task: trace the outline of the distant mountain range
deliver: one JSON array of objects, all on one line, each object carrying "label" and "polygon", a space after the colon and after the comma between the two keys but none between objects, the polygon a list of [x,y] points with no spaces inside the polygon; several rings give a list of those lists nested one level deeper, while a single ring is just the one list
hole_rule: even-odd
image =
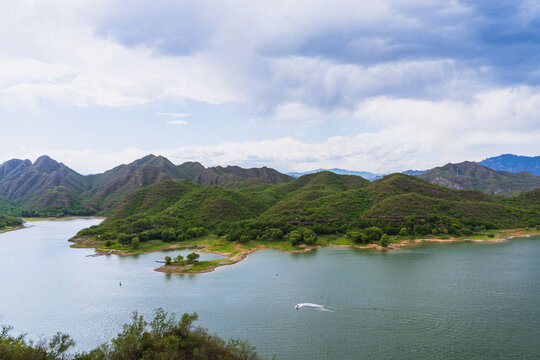
[{"label": "distant mountain range", "polygon": [[456,190],[478,190],[490,194],[495,194],[512,195],[517,193],[534,189],[540,186],[540,177],[527,172],[514,173],[503,171],[497,171],[473,162],[466,161],[458,164],[448,164],[444,166],[435,168],[419,175],[421,179]]},{"label": "distant mountain range", "polygon": [[318,169],[310,171],[302,172],[289,172],[286,174],[296,178],[304,175],[316,173],[324,171],[329,171],[336,174],[343,175],[351,175],[360,176],[370,181],[376,180],[381,178],[385,176],[385,174],[381,174],[362,171],[354,171],[336,168],[331,169]]},{"label": "distant mountain range", "polygon": [[505,154],[495,157],[488,158],[478,163],[480,164],[497,171],[505,171],[513,173],[524,172],[528,172],[540,176],[540,156],[531,157],[525,156],[521,156],[510,154]]},{"label": "distant mountain range", "polygon": [[[206,168],[198,162],[186,162],[177,166],[162,156],[148,155],[129,164],[120,165],[101,174],[84,176],[47,156],[40,157],[33,163],[29,160],[13,159],[0,164],[0,213],[12,215],[24,215],[55,216],[64,214],[85,215],[110,212],[127,196],[141,188],[167,180],[188,180],[200,185],[215,185],[221,187],[238,189],[253,185],[286,183],[304,175],[328,171],[342,175],[354,175],[372,181],[382,178],[383,174],[334,168],[284,174],[267,167],[246,169],[236,166]],[[540,176],[527,172],[513,172],[525,170],[536,173],[540,172],[539,157],[527,157],[506,154],[497,157],[486,159],[479,163],[465,162],[458,164],[449,164],[426,171],[408,170],[404,174],[417,176],[432,183],[460,190],[478,190],[491,194],[510,195],[540,187]],[[490,166],[511,171],[490,170]]]},{"label": "distant mountain range", "polygon": [[101,174],[84,176],[47,156],[40,157],[33,163],[29,160],[12,159],[0,165],[0,212],[18,215],[24,210],[23,215],[55,216],[61,214],[88,215],[111,210],[129,194],[143,187],[164,181],[186,179],[202,185],[215,185],[227,187],[244,182],[251,184],[275,184],[291,181],[292,177],[266,167],[261,168],[245,169],[235,166],[206,168],[197,162],[187,162],[177,166],[164,157],[160,156],[148,155],[129,164],[118,166]]}]

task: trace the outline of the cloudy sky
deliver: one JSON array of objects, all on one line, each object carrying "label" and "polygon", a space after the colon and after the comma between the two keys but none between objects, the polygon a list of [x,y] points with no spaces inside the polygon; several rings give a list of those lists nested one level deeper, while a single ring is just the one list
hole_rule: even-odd
[{"label": "cloudy sky", "polygon": [[45,153],[82,173],[96,173],[151,153],[164,155],[177,164],[193,159],[207,165],[271,166],[283,171],[301,171],[332,167],[378,172],[420,169],[466,160],[478,160],[503,153],[540,155],[540,6],[538,1],[436,0],[287,0],[174,1],[104,0],[20,0],[3,2],[0,18],[0,162],[12,158],[34,158]]}]

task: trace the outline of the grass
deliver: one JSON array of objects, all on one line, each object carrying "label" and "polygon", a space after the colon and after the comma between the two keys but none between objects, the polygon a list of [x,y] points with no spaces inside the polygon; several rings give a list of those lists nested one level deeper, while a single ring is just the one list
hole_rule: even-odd
[{"label": "grass", "polygon": [[91,216],[68,216],[66,217],[30,217],[22,218],[23,220],[27,222],[38,221],[54,221],[67,220],[82,219],[86,219],[101,218],[103,217]]},{"label": "grass", "polygon": [[[140,243],[139,249],[135,249],[130,246],[122,245],[116,242],[108,247],[103,246],[105,241],[89,237],[70,246],[77,248],[95,248],[98,253],[111,253],[119,255],[132,255],[169,249],[177,249],[177,250],[198,248],[202,251],[217,253],[227,258],[207,261],[200,261],[191,264],[185,261],[161,267],[158,271],[186,274],[202,273],[211,271],[216,267],[233,264],[244,259],[238,256],[242,253],[248,254],[259,249],[271,249],[290,252],[304,251],[318,247],[335,246],[363,246],[364,244],[356,243],[344,236],[334,235],[328,235],[320,236],[315,245],[311,246],[304,245],[294,246],[287,240],[265,242],[261,241],[251,241],[245,244],[240,244],[228,241],[223,237],[208,235],[203,237],[179,242],[166,242],[155,240]],[[495,231],[487,231],[469,236],[447,237],[451,241],[481,240],[486,241],[499,239],[519,235],[535,235],[540,233],[536,228],[525,228]],[[390,244],[400,244],[406,241],[438,239],[444,238],[440,235],[431,235],[419,237],[390,235]],[[494,238],[488,235],[495,234]]]}]

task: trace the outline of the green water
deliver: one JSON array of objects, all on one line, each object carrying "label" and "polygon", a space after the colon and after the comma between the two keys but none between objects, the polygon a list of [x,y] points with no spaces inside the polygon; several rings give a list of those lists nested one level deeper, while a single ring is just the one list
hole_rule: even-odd
[{"label": "green water", "polygon": [[[189,276],[169,276],[153,271],[155,260],[165,257],[164,252],[128,257],[86,257],[92,250],[69,248],[66,240],[81,228],[96,224],[97,219],[31,223],[28,229],[0,234],[0,311],[2,323],[14,325],[16,332],[25,332],[35,338],[61,331],[71,334],[80,349],[89,349],[115,335],[134,309],[149,317],[154,308],[161,307],[173,313],[198,312],[202,325],[221,336],[247,339],[265,356],[276,355],[280,359],[540,359],[540,238],[519,239],[501,243],[463,243],[427,245],[409,249],[385,252],[330,248],[304,254],[292,254],[273,251],[258,251],[236,265],[218,268],[214,273]],[[324,304],[326,311],[305,307],[295,311],[296,303]]]}]

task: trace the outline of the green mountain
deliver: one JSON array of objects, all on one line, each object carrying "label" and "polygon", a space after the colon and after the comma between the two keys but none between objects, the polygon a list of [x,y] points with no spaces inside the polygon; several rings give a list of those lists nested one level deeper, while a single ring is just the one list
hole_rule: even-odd
[{"label": "green mountain", "polygon": [[97,210],[107,210],[113,207],[127,195],[140,188],[166,180],[175,180],[187,178],[174,164],[164,157],[160,156],[148,155],[131,163],[118,166],[101,174],[87,176],[91,184],[91,189],[83,193],[82,196],[88,205]]},{"label": "green mountain", "polygon": [[371,181],[382,178],[385,174],[378,173],[374,173],[363,171],[355,171],[337,168],[330,169],[319,169],[303,172],[290,172],[286,174],[296,178],[305,175],[324,171],[328,171],[332,172],[336,174],[345,175],[353,175],[360,176],[366,179]]},{"label": "green mountain", "polygon": [[259,168],[251,168],[247,169],[236,166],[221,167],[221,166],[206,168],[197,162],[187,162],[178,166],[182,173],[187,176],[186,178],[198,184],[205,185],[217,185],[223,187],[233,187],[239,183],[247,182],[251,185],[264,183],[275,184],[285,183],[293,180],[293,177],[281,173],[273,169],[265,167]]},{"label": "green mountain", "polygon": [[291,181],[291,177],[265,167],[261,168],[245,169],[236,166],[205,168],[200,163],[190,162],[177,166],[162,156],[149,155],[128,164],[118,166],[101,174],[84,176],[46,156],[39,157],[33,165],[29,160],[12,159],[0,165],[0,211],[17,216],[60,216],[65,214],[80,215],[89,215],[97,213],[106,213],[115,208],[123,198],[141,188],[167,180],[187,179],[196,183],[226,187],[251,185],[269,183],[280,183]]},{"label": "green mountain", "polygon": [[114,239],[120,232],[145,239],[160,238],[162,231],[174,234],[180,238],[193,229],[202,227],[219,235],[246,233],[253,238],[263,236],[280,228],[284,234],[299,228],[308,228],[319,234],[345,233],[350,230],[367,228],[377,226],[389,234],[397,234],[404,227],[408,233],[423,235],[428,234],[457,234],[466,233],[478,228],[486,229],[519,227],[536,224],[540,218],[540,198],[537,190],[512,198],[504,198],[475,191],[454,190],[425,181],[416,177],[402,174],[393,174],[372,182],[357,176],[336,174],[329,172],[321,172],[314,174],[306,175],[285,184],[266,184],[236,189],[227,189],[214,186],[199,185],[188,181],[167,181],[147,187],[127,197],[116,211],[98,226],[81,231],[82,235],[101,235],[105,238]]},{"label": "green mountain", "polygon": [[448,164],[442,167],[437,167],[419,175],[420,178],[430,182],[457,190],[478,190],[490,194],[495,194],[510,195],[540,187],[540,177],[527,172],[513,173],[502,171],[498,171],[488,168],[477,163],[467,161],[457,164]]},{"label": "green mountain", "polygon": [[28,160],[13,159],[0,165],[0,205],[4,205],[10,201],[10,205],[19,208],[23,207],[29,210],[63,208],[70,208],[76,211],[81,209],[81,203],[80,194],[89,188],[90,184],[87,178],[72,170],[63,164],[59,163],[47,156],[41,156],[33,164]]}]

